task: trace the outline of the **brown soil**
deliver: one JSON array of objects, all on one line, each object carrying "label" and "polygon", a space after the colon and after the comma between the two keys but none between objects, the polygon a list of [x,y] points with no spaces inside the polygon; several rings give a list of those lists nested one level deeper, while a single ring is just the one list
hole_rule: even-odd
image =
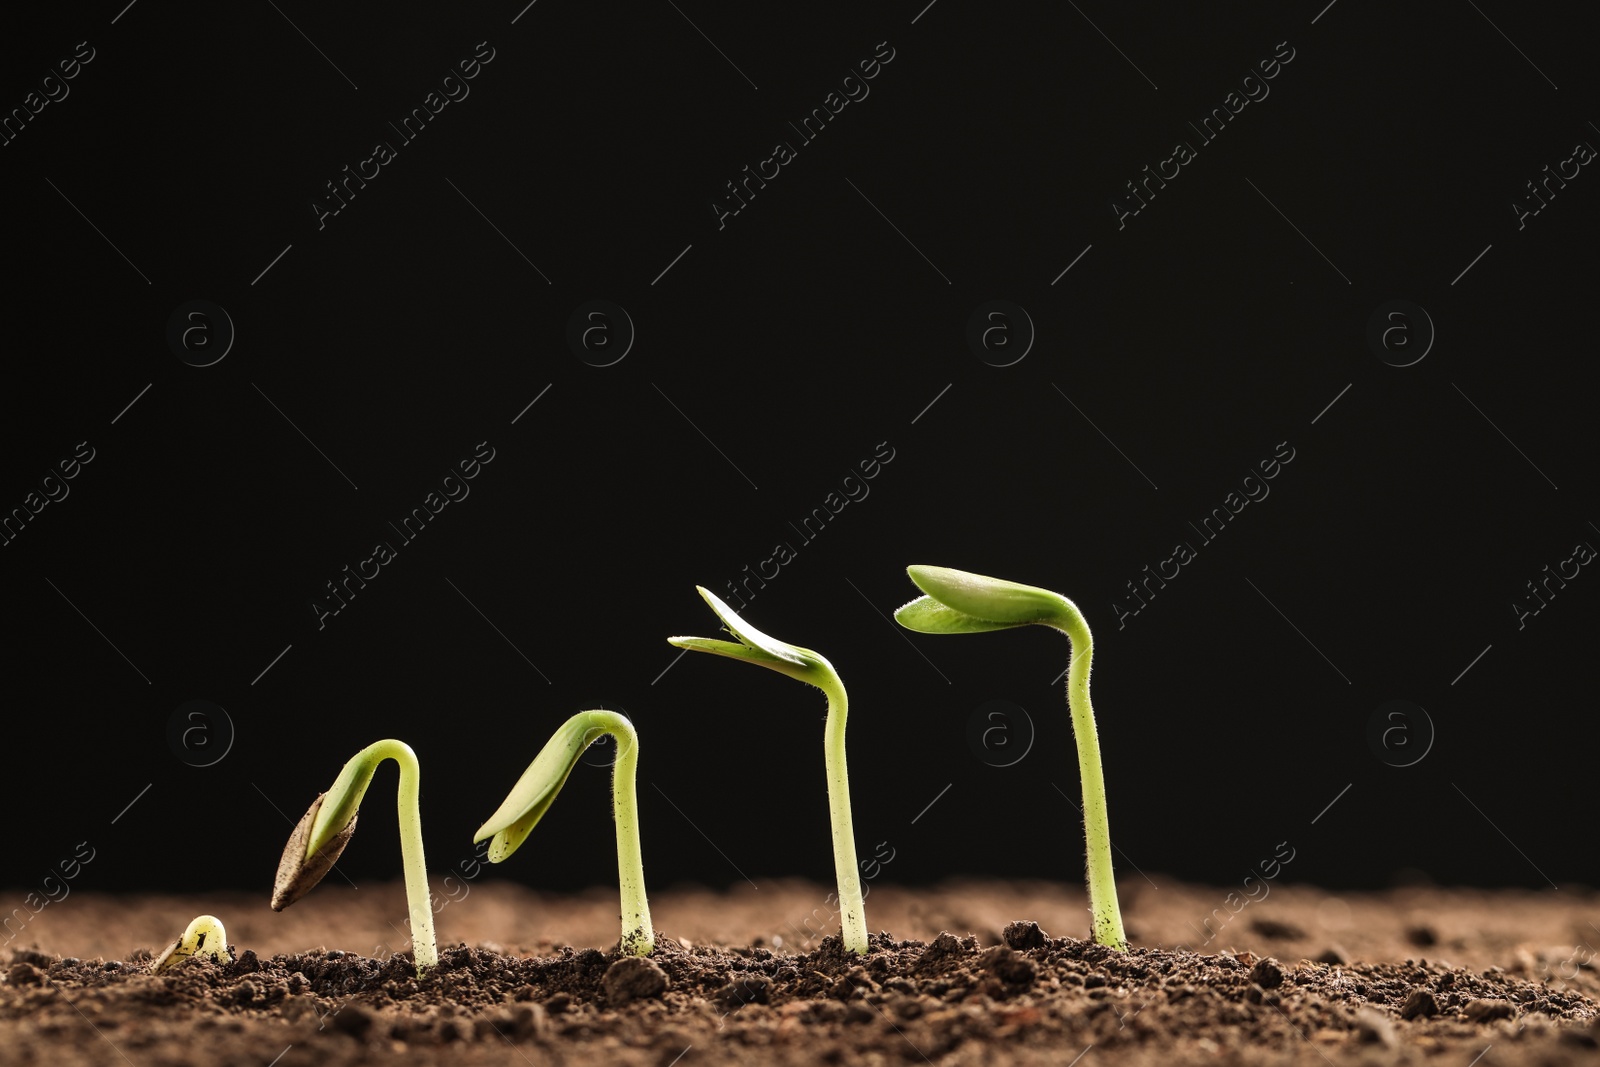
[{"label": "brown soil", "polygon": [[[1342,895],[1284,886],[1235,914],[1223,903],[1229,891],[1140,881],[1125,885],[1124,910],[1134,950],[1120,955],[1078,938],[1088,926],[1082,893],[1043,883],[958,883],[927,891],[879,885],[867,899],[874,944],[866,959],[841,953],[822,887],[788,881],[723,893],[677,889],[651,900],[660,941],[651,961],[616,960],[615,891],[554,898],[503,884],[459,885],[436,917],[442,963],[419,982],[396,930],[406,911],[400,886],[345,888],[331,882],[281,916],[269,912],[265,897],[108,897],[79,892],[33,916],[0,964],[0,1063],[299,1066],[383,1062],[456,1065],[813,1063],[1064,1064],[1328,1064],[1555,1065],[1599,1062],[1600,898],[1593,894],[1408,890]],[[203,911],[223,918],[237,958],[227,965],[197,959],[162,977],[148,974],[149,956]]]}]

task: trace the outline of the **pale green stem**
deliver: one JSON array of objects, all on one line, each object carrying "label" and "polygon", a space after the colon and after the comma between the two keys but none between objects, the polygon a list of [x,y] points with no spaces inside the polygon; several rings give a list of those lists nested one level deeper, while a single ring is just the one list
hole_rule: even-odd
[{"label": "pale green stem", "polygon": [[348,761],[330,790],[313,826],[311,841],[320,840],[323,827],[332,826],[335,830],[347,824],[357,809],[378,765],[385,759],[393,759],[399,768],[399,783],[397,796],[398,820],[414,957],[419,974],[437,964],[438,958],[422,836],[419,804],[420,772],[416,755],[409,746],[397,740],[387,739],[370,745]]},{"label": "pale green stem", "polygon": [[613,736],[619,750],[614,765],[613,788],[621,905],[622,951],[639,956],[648,956],[654,948],[654,932],[647,899],[643,870],[636,793],[636,774],[638,758],[638,741],[636,732],[627,718],[609,711],[585,712],[585,724]]},{"label": "pale green stem", "polygon": [[852,824],[845,740],[848,700],[843,686],[834,676],[822,687],[828,698],[829,708],[825,725],[825,758],[842,936],[844,947],[853,953],[864,954],[869,950]]},{"label": "pale green stem", "polygon": [[1072,647],[1067,679],[1067,698],[1072,719],[1080,769],[1085,832],[1087,881],[1095,942],[1120,950],[1128,948],[1120,914],[1113,869],[1105,787],[1096,726],[1090,699],[1089,684],[1093,645],[1087,623],[1074,606],[1050,624],[1067,635]]}]

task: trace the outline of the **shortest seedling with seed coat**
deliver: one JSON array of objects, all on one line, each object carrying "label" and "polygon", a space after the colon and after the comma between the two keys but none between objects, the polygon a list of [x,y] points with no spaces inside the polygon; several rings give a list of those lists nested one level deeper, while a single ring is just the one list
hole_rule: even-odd
[{"label": "shortest seedling with seed coat", "polygon": [[400,768],[397,799],[403,867],[416,968],[419,976],[438,962],[421,829],[419,805],[420,775],[417,757],[408,744],[388,738],[368,746],[347,762],[331,789],[317,797],[293,831],[280,860],[271,905],[278,912],[308,893],[331,869],[353,835],[360,803],[380,762],[392,758]]},{"label": "shortest seedling with seed coat", "polygon": [[702,586],[696,589],[738,642],[682,636],[667,639],[676,647],[705,652],[757,664],[821,689],[829,701],[825,727],[825,759],[839,906],[841,914],[841,939],[847,951],[864,955],[869,948],[852,825],[845,742],[848,701],[844,685],[830,662],[818,652],[773,639],[744,621],[728,605]]},{"label": "shortest seedling with seed coat", "polygon": [[213,915],[201,915],[189,923],[183,934],[152,961],[151,972],[155,974],[163,973],[197,956],[208,956],[220,963],[232,962],[227,947],[225,930],[220,920]]},{"label": "shortest seedling with seed coat", "polygon": [[1104,781],[1096,727],[1088,689],[1093,644],[1088,626],[1078,607],[1065,597],[1045,589],[953,569],[928,566],[912,566],[907,568],[912,581],[926,594],[898,608],[894,618],[909,630],[930,634],[979,633],[1035,624],[1052,627],[1067,635],[1071,648],[1067,680],[1067,696],[1077,748],[1082,787],[1087,876],[1094,940],[1119,951],[1127,948],[1114,881]]},{"label": "shortest seedling with seed coat", "polygon": [[509,857],[524,841],[551,806],[585,749],[603,736],[612,736],[618,748],[613,771],[613,790],[621,911],[620,952],[635,956],[648,956],[654,949],[654,933],[643,876],[636,793],[638,739],[628,718],[607,710],[589,710],[574,715],[558,728],[511,790],[499,809],[477,831],[474,842],[492,839],[486,856],[495,864]]}]

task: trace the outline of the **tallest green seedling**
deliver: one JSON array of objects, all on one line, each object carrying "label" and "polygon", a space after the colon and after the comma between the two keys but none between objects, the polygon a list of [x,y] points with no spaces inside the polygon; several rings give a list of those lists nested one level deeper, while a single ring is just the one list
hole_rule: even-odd
[{"label": "tallest green seedling", "polygon": [[847,951],[863,955],[869,950],[851,817],[845,739],[848,706],[846,690],[830,662],[818,652],[773,639],[742,620],[729,606],[703,587],[696,588],[738,642],[692,637],[671,637],[668,641],[677,647],[711,653],[760,665],[821,689],[829,701],[825,727],[825,760],[843,944]]},{"label": "tallest green seedling", "polygon": [[1045,589],[942,567],[912,566],[907,569],[912,581],[926,594],[902,606],[894,615],[900,624],[914,631],[931,634],[978,633],[1035,624],[1051,627],[1067,635],[1071,648],[1067,680],[1067,697],[1075,735],[1082,788],[1087,860],[1087,879],[1094,938],[1099,943],[1122,951],[1127,948],[1114,881],[1104,779],[1089,689],[1093,644],[1088,625],[1077,607],[1069,599]]}]

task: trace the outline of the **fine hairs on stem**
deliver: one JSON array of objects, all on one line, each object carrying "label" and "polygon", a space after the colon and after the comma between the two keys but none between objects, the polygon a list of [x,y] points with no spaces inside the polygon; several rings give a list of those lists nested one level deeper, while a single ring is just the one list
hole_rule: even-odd
[{"label": "fine hairs on stem", "polygon": [[845,688],[830,662],[818,652],[773,639],[742,620],[729,606],[703,587],[696,588],[738,642],[692,637],[671,637],[668,641],[676,647],[711,653],[760,665],[820,688],[829,700],[824,742],[833,846],[843,942],[848,951],[863,955],[869,950],[852,824],[845,745],[848,704]]},{"label": "fine hairs on stem", "polygon": [[1035,624],[1048,626],[1066,634],[1071,644],[1066,693],[1076,742],[1081,781],[1086,849],[1086,870],[1094,940],[1117,950],[1127,949],[1114,880],[1104,778],[1089,688],[1093,644],[1088,625],[1078,608],[1065,597],[1044,589],[943,567],[912,566],[907,569],[911,579],[926,594],[898,608],[894,618],[912,631],[932,634],[977,633]]}]

